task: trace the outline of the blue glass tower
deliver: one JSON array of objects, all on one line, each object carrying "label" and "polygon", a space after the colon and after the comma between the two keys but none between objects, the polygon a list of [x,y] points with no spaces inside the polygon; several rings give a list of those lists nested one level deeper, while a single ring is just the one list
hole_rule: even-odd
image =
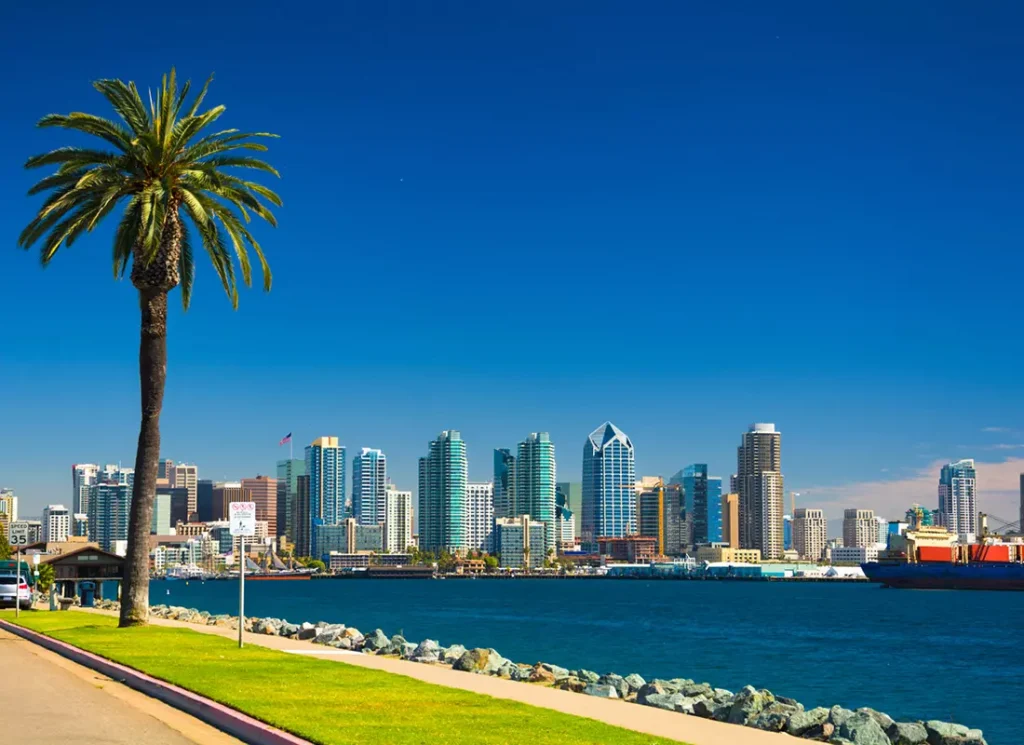
[{"label": "blue glass tower", "polygon": [[708,476],[707,464],[694,464],[683,469],[678,480],[682,484],[684,495],[684,515],[689,533],[688,545],[693,546],[722,541],[721,489],[722,485],[721,478]]},{"label": "blue glass tower", "polygon": [[334,525],[342,522],[345,510],[345,475],[346,449],[338,444],[338,437],[321,437],[305,448],[306,471],[309,481],[309,517],[310,555],[316,557],[321,555],[316,544],[316,525]]},{"label": "blue glass tower", "polygon": [[581,539],[584,550],[594,552],[598,550],[597,539],[604,537],[621,537],[637,534],[637,522],[635,480],[635,458],[633,445],[627,436],[610,422],[606,422],[589,435],[584,447],[582,477],[582,521]]}]

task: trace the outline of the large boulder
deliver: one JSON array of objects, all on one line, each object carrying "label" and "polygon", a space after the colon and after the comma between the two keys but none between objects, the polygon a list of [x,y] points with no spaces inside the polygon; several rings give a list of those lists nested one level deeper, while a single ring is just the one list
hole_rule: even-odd
[{"label": "large boulder", "polygon": [[342,633],[345,629],[344,625],[338,624],[322,627],[314,638],[312,643],[325,645],[330,643],[341,637]]},{"label": "large boulder", "polygon": [[327,645],[337,649],[348,650],[352,650],[354,645],[352,639],[349,638],[339,637]]},{"label": "large boulder", "polygon": [[727,721],[734,724],[751,724],[765,707],[775,701],[774,694],[764,689],[756,689],[748,685],[735,695]]},{"label": "large boulder", "polygon": [[592,684],[572,675],[557,682],[555,685],[556,689],[565,690],[577,693],[582,693],[586,691],[587,686]]},{"label": "large boulder", "polygon": [[279,635],[290,638],[294,637],[298,634],[300,627],[294,624],[285,622],[279,629]]},{"label": "large boulder", "polygon": [[506,660],[494,649],[475,648],[467,651],[454,663],[453,669],[480,674],[493,674],[500,669]]},{"label": "large boulder", "polygon": [[388,655],[400,655],[404,652],[405,646],[407,642],[403,636],[397,634],[393,636],[385,647],[379,651],[379,654]]},{"label": "large boulder", "polygon": [[556,681],[570,677],[568,669],[549,663],[538,663],[537,667],[547,670],[551,673]]},{"label": "large boulder", "polygon": [[859,713],[867,714],[869,716],[881,727],[883,731],[886,731],[894,724],[894,720],[885,713],[866,707],[863,707],[856,710]]},{"label": "large boulder", "polygon": [[351,639],[354,646],[364,639],[364,635],[355,627],[345,627],[342,631],[340,636],[344,638]]},{"label": "large boulder", "polygon": [[638,693],[639,691],[646,683],[645,679],[636,673],[628,674],[624,679],[628,687],[630,693]]},{"label": "large boulder", "polygon": [[790,718],[801,711],[797,706],[786,704],[777,700],[763,708],[751,724],[756,728],[768,731],[781,732],[787,728]]},{"label": "large boulder", "polygon": [[592,671],[584,669],[580,669],[571,672],[571,676],[579,679],[589,684],[598,682],[600,678],[600,675]]},{"label": "large boulder", "polygon": [[848,719],[854,715],[854,712],[837,705],[830,708],[829,722],[835,726],[837,732]]},{"label": "large boulder", "polygon": [[928,741],[928,733],[923,723],[917,722],[895,722],[885,731],[893,745],[922,745]]},{"label": "large boulder", "polygon": [[855,745],[891,745],[889,738],[874,717],[864,711],[857,711],[845,720],[838,728],[839,737],[844,738]]},{"label": "large boulder", "polygon": [[789,719],[785,730],[788,734],[800,737],[820,727],[828,721],[830,710],[823,707],[819,707],[805,711],[799,711],[792,714]]},{"label": "large boulder", "polygon": [[539,665],[532,668],[528,678],[529,682],[547,685],[553,685],[556,681],[554,674],[549,670]]},{"label": "large boulder", "polygon": [[442,649],[440,655],[442,661],[447,664],[454,664],[467,650],[462,644],[454,644],[449,647]]},{"label": "large boulder", "polygon": [[641,704],[648,705],[655,705],[653,704],[648,704],[648,698],[652,696],[662,696],[669,692],[658,680],[644,684],[637,692],[636,702]]},{"label": "large boulder", "polygon": [[588,684],[582,692],[588,695],[602,698],[615,699],[620,698],[616,689],[614,686],[603,684]]},{"label": "large boulder", "polygon": [[652,693],[644,697],[643,705],[649,706],[670,711],[677,711],[677,704],[685,700],[685,697],[677,693]]},{"label": "large boulder", "polygon": [[311,640],[315,638],[319,632],[317,628],[312,624],[305,622],[301,625],[296,637],[300,640]]},{"label": "large boulder", "polygon": [[973,730],[963,725],[934,720],[930,720],[924,724],[928,736],[927,741],[929,745],[978,745],[985,742],[983,738],[981,730]]},{"label": "large boulder", "polygon": [[388,638],[381,629],[376,629],[365,637],[362,642],[361,647],[364,651],[376,652],[387,647],[390,642]]},{"label": "large boulder", "polygon": [[711,698],[714,694],[714,689],[706,683],[692,683],[681,688],[680,692],[684,695],[690,697],[700,697]]},{"label": "large boulder", "polygon": [[623,677],[617,674],[612,673],[601,676],[596,685],[609,685],[616,689],[618,698],[625,698],[630,691],[629,686]]},{"label": "large boulder", "polygon": [[405,658],[413,660],[417,662],[435,662],[439,661],[440,655],[440,646],[436,640],[427,639],[420,642]]}]

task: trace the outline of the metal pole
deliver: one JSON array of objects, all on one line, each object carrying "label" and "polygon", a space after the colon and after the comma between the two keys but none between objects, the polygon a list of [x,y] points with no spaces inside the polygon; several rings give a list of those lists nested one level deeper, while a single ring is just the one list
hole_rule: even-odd
[{"label": "metal pole", "polygon": [[17,547],[16,560],[16,576],[15,599],[15,617],[20,619],[20,589],[21,579],[20,542]]},{"label": "metal pole", "polygon": [[240,566],[239,583],[239,614],[238,637],[238,644],[239,648],[243,648],[244,612],[244,579],[245,569],[244,546],[244,540],[245,536],[239,536],[239,544],[240,548],[239,553]]}]

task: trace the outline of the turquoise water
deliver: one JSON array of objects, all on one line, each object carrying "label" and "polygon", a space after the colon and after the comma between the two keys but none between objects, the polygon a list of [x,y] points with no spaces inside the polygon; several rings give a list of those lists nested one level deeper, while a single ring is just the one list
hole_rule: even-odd
[{"label": "turquoise water", "polygon": [[[293,622],[324,620],[355,626],[366,632],[380,626],[388,635],[401,631],[410,641],[433,638],[446,645],[488,646],[519,662],[550,661],[570,668],[583,667],[600,672],[639,673],[645,677],[688,677],[735,690],[749,683],[799,700],[807,706],[871,706],[900,719],[945,719],[984,729],[990,745],[1010,745],[1019,741],[1014,722],[1020,681],[1024,679],[1024,593],[884,590],[868,584],[641,581],[516,580],[506,581],[478,580],[362,580],[246,583],[247,615],[283,617]],[[215,613],[237,613],[237,582],[189,582],[153,582],[152,602],[196,607]]]}]

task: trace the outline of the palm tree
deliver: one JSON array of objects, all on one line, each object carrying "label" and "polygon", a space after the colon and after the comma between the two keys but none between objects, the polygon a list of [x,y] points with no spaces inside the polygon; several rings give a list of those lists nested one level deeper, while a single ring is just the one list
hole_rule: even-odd
[{"label": "palm tree", "polygon": [[146,107],[134,83],[103,79],[93,83],[122,121],[115,121],[79,112],[45,115],[37,126],[58,127],[104,140],[94,148],[64,147],[28,159],[26,168],[57,166],[56,171],[34,185],[28,194],[49,193],[45,202],[19,237],[19,245],[26,249],[41,241],[41,260],[47,266],[61,247],[69,247],[123,202],[124,208],[113,238],[113,274],[120,279],[131,261],[131,280],[138,293],[141,312],[141,336],[139,362],[141,390],[141,424],[137,449],[120,620],[121,627],[142,624],[148,620],[148,543],[160,446],[159,420],[166,378],[167,294],[180,284],[184,309],[189,307],[194,276],[193,251],[188,221],[194,226],[234,308],[238,302],[235,261],[247,286],[251,284],[250,248],[258,259],[266,292],[271,288],[271,273],[262,249],[247,227],[253,214],[276,226],[276,219],[261,199],[280,207],[280,198],[265,186],[235,176],[226,169],[251,169],[279,175],[268,163],[237,151],[267,151],[252,138],[275,136],[228,129],[209,133],[208,128],[224,113],[224,105],[199,111],[212,77],[188,105],[189,82],[179,90],[173,68]]}]

